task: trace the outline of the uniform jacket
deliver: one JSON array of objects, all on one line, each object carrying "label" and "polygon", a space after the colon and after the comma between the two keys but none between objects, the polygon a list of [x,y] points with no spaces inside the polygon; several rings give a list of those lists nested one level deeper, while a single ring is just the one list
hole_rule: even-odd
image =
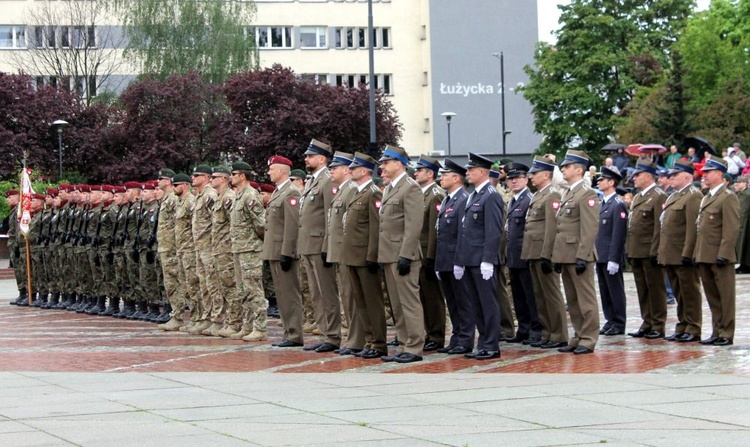
[{"label": "uniform jacket", "polygon": [[349,195],[346,211],[342,220],[344,236],[342,242],[339,262],[346,265],[355,266],[365,266],[367,261],[372,262],[378,262],[379,222],[379,213],[382,202],[382,194],[380,190],[373,182],[358,192],[355,185],[353,193]]},{"label": "uniform jacket", "polygon": [[504,210],[504,204],[499,192],[489,183],[481,189],[471,194],[467,199],[456,249],[455,265],[473,267],[479,266],[482,262],[486,262],[497,265],[499,261],[498,254],[498,249],[503,231],[502,225]]},{"label": "uniform jacket", "polygon": [[598,230],[598,221],[600,206],[598,198],[595,192],[582,181],[573,188],[566,191],[562,196],[559,209],[556,214],[557,218],[555,242],[553,247],[552,262],[570,264],[576,263],[577,259],[582,259],[588,262],[596,261],[596,253],[595,242]]},{"label": "uniform jacket", "polygon": [[262,250],[265,227],[265,220],[266,212],[259,193],[251,185],[246,185],[243,189],[236,191],[230,215],[230,233],[232,253],[260,252]]},{"label": "uniform jacket", "polygon": [[218,197],[216,190],[208,184],[195,196],[195,202],[192,210],[192,229],[194,241],[196,249],[210,249],[211,241],[212,208]]},{"label": "uniform jacket", "polygon": [[622,266],[625,264],[625,247],[627,234],[628,216],[627,206],[616,194],[606,202],[603,202],[600,208],[598,232],[595,245],[596,246],[597,260],[600,263],[614,262]]},{"label": "uniform jacket", "polygon": [[640,192],[634,196],[631,204],[628,228],[628,232],[627,255],[631,258],[647,258],[658,255],[660,239],[660,218],[664,203],[666,199],[666,194],[656,185],[643,196]]},{"label": "uniform jacket", "polygon": [[263,244],[262,259],[277,261],[283,256],[294,258],[298,257],[297,249],[298,245],[299,225],[300,214],[299,212],[300,190],[288,180],[282,187],[274,191],[268,204],[266,210],[265,234]]},{"label": "uniform jacket", "polygon": [[526,218],[526,224],[524,230],[524,238],[521,258],[526,260],[551,259],[556,233],[556,213],[560,206],[560,194],[551,183],[548,186],[534,194],[530,203]]},{"label": "uniform jacket", "polygon": [[235,199],[235,192],[231,187],[227,186],[223,192],[219,195],[217,190],[217,198],[212,207],[211,220],[212,218],[211,229],[211,234],[212,248],[213,252],[217,254],[226,253],[231,251],[232,244],[230,232],[230,219],[232,207]]},{"label": "uniform jacket", "polygon": [[332,201],[336,187],[331,180],[328,168],[323,168],[321,172],[314,178],[307,182],[300,198],[298,251],[299,255],[308,255],[319,254],[327,249],[327,243],[325,239],[326,229],[326,217]]},{"label": "uniform jacket", "polygon": [[464,213],[468,196],[464,189],[460,188],[451,199],[448,195],[441,205],[437,223],[437,244],[435,263],[435,271],[452,272],[455,261],[457,242],[461,225],[461,219]]},{"label": "uniform jacket", "polygon": [[179,200],[173,191],[169,190],[162,199],[159,211],[159,215],[157,231],[158,247],[159,252],[173,252],[176,250],[175,233],[175,213]]},{"label": "uniform jacket", "polygon": [[688,186],[680,192],[675,192],[668,197],[664,205],[664,209],[661,216],[659,255],[659,263],[663,265],[681,265],[682,257],[693,258],[697,234],[696,222],[701,201],[703,197],[699,190],[692,186]]},{"label": "uniform jacket", "polygon": [[423,223],[420,238],[420,245],[424,258],[435,259],[437,236],[436,224],[441,203],[445,197],[445,192],[434,184],[423,193],[424,201],[424,212]]},{"label": "uniform jacket", "polygon": [[179,201],[175,213],[175,235],[176,249],[178,253],[189,253],[195,251],[194,240],[192,234],[192,215],[195,205],[195,197],[192,192],[188,192],[181,198],[178,197]]},{"label": "uniform jacket", "polygon": [[336,191],[332,200],[331,207],[328,211],[326,236],[327,244],[327,261],[332,263],[336,263],[340,262],[340,256],[343,248],[342,243],[344,236],[343,218],[350,198],[357,190],[357,186],[355,182],[351,180],[347,180],[336,188]]},{"label": "uniform jacket", "polygon": [[736,262],[735,247],[739,222],[739,202],[737,196],[722,186],[712,198],[709,194],[703,198],[700,204],[697,225],[697,238],[694,256],[696,262],[703,263],[715,263],[718,258],[723,258],[730,262],[729,269],[734,267],[730,264]]},{"label": "uniform jacket", "polygon": [[423,220],[423,195],[420,187],[410,176],[404,175],[395,187],[387,186],[385,190],[380,211],[380,234],[378,244],[378,263],[395,263],[401,257],[412,260],[422,260],[422,255],[419,241]]},{"label": "uniform jacket", "polygon": [[507,232],[508,236],[507,253],[507,264],[508,268],[527,268],[527,262],[522,258],[523,242],[526,223],[526,217],[532,198],[532,194],[528,189],[524,189],[515,201],[511,198],[508,210],[507,220]]},{"label": "uniform jacket", "polygon": [[99,237],[99,251],[109,251],[112,239],[115,235],[114,232],[119,213],[119,207],[116,203],[112,202],[105,206],[101,216],[101,225]]}]

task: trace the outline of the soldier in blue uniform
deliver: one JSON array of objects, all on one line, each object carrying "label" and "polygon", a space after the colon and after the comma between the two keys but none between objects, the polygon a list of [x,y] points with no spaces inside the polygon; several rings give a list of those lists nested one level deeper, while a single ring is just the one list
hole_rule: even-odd
[{"label": "soldier in blue uniform", "polygon": [[599,229],[595,245],[598,257],[596,267],[603,313],[606,320],[599,334],[610,336],[624,334],[626,321],[626,297],[624,287],[623,270],[625,259],[625,246],[627,233],[628,213],[627,207],[616,193],[616,187],[623,178],[616,167],[602,167],[597,184],[599,189],[604,195],[599,214]]},{"label": "soldier in blue uniform", "polygon": [[503,230],[502,225],[504,206],[501,196],[489,181],[489,172],[493,162],[477,154],[469,153],[469,162],[466,166],[467,170],[467,179],[475,188],[474,192],[468,197],[458,238],[456,256],[454,263],[454,276],[459,280],[466,276],[467,292],[472,304],[475,323],[479,333],[477,350],[465,356],[479,360],[499,358],[500,316],[499,305],[495,295],[495,271],[498,261],[498,249]]},{"label": "soldier in blue uniform", "polygon": [[441,204],[437,224],[437,245],[435,261],[435,270],[439,278],[445,298],[452,326],[452,333],[448,345],[436,351],[453,355],[470,353],[473,349],[475,329],[471,304],[466,289],[466,277],[458,281],[453,275],[453,268],[456,251],[458,234],[468,195],[463,187],[466,169],[449,159],[445,159],[445,167],[440,177],[441,186],[448,194]]}]

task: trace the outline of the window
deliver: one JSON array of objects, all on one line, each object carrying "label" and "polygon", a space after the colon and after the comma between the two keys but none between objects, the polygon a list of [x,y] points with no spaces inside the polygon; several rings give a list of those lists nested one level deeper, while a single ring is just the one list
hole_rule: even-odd
[{"label": "window", "polygon": [[367,33],[368,29],[366,28],[358,28],[358,44],[359,48],[366,48],[368,47],[367,40]]},{"label": "window", "polygon": [[60,46],[63,48],[70,48],[70,27],[60,27],[60,41],[61,39]]},{"label": "window", "polygon": [[255,38],[256,46],[261,49],[278,48],[292,48],[292,31],[291,27],[256,27],[250,29],[249,36]]},{"label": "window", "polygon": [[384,48],[391,48],[390,39],[390,28],[380,28],[380,32],[381,38],[379,47]]},{"label": "window", "polygon": [[26,48],[25,35],[25,27],[21,25],[2,25],[0,28],[0,48]]},{"label": "window", "polygon": [[300,27],[300,48],[327,48],[326,35],[326,27]]},{"label": "window", "polygon": [[[366,74],[337,74],[331,75],[331,79],[334,81],[336,86],[339,86],[351,88],[358,88],[363,85],[367,88],[370,86],[368,80],[369,76]],[[376,89],[382,90],[385,95],[393,95],[392,86],[392,75],[388,74],[376,74],[374,79],[373,86]]]},{"label": "window", "polygon": [[314,83],[316,85],[328,84],[328,74],[302,74],[301,77],[302,80]]},{"label": "window", "polygon": [[345,28],[344,28],[339,27],[334,29],[334,47],[338,49],[344,48],[345,34]]},{"label": "window", "polygon": [[352,28],[346,28],[346,46],[347,48],[352,49],[356,48],[355,44],[354,35],[354,29]]},{"label": "window", "polygon": [[51,26],[38,26],[34,28],[35,36],[35,46],[38,48],[56,48],[56,35],[55,28]]}]

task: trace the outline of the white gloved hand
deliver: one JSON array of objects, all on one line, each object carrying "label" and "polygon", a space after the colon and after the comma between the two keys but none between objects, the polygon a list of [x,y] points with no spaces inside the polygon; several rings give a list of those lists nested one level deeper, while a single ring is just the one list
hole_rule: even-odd
[{"label": "white gloved hand", "polygon": [[480,271],[484,280],[488,280],[493,277],[494,271],[494,265],[488,262],[482,262],[480,265]]},{"label": "white gloved hand", "polygon": [[456,280],[460,280],[463,278],[465,269],[463,266],[460,266],[454,265],[453,269],[453,273]]},{"label": "white gloved hand", "polygon": [[609,261],[607,265],[607,270],[610,275],[615,275],[619,270],[619,264],[615,262]]},{"label": "white gloved hand", "polygon": [[438,280],[442,279],[440,278],[440,274],[439,271],[435,271],[435,274]]}]

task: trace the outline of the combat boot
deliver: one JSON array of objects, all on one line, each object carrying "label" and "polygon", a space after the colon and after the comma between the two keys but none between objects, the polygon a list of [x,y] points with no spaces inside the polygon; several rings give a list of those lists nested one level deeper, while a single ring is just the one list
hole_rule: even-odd
[{"label": "combat boot", "polygon": [[219,331],[218,331],[217,335],[224,338],[228,338],[231,335],[240,331],[240,327],[235,325],[226,325]]},{"label": "combat boot", "polygon": [[82,304],[77,307],[75,311],[77,312],[75,313],[84,313],[93,305],[92,298],[84,295]]},{"label": "combat boot", "polygon": [[34,297],[31,304],[32,307],[37,307],[37,308],[41,307],[42,303],[41,293],[38,292],[34,294]]},{"label": "combat boot", "polygon": [[63,310],[67,310],[72,306],[75,301],[74,299],[74,295],[71,293],[65,293],[64,296],[64,300],[61,307]]},{"label": "combat boot", "polygon": [[29,299],[28,292],[26,288],[21,288],[21,293],[18,299],[17,300],[17,305],[19,306],[26,307],[29,305],[28,300]]},{"label": "combat boot", "polygon": [[259,331],[255,330],[251,332],[251,333],[244,337],[242,337],[242,340],[248,342],[254,342],[263,341],[268,339],[267,332],[265,331]]},{"label": "combat boot", "polygon": [[86,313],[90,315],[99,315],[102,313],[106,310],[106,296],[96,297],[96,305],[88,311]]},{"label": "combat boot", "polygon": [[125,299],[124,302],[123,307],[121,311],[113,315],[113,317],[118,318],[125,318],[129,315],[131,315],[134,311],[135,313],[134,305],[134,301]]},{"label": "combat boot", "polygon": [[171,305],[167,302],[164,306],[162,313],[155,319],[155,322],[159,324],[163,324],[169,322],[171,318],[170,315],[172,311],[172,309]]},{"label": "combat boot", "polygon": [[249,335],[252,331],[243,328],[239,331],[229,335],[228,339],[229,338],[233,340],[240,340]]},{"label": "combat boot", "polygon": [[147,313],[146,308],[146,303],[141,301],[136,302],[134,307],[135,311],[131,314],[125,317],[128,320],[139,320]]},{"label": "combat boot", "polygon": [[22,300],[26,290],[25,288],[19,288],[18,293],[19,291],[19,293],[18,297],[13,300],[8,304],[12,305],[18,305],[21,300]]},{"label": "combat boot", "polygon": [[85,298],[82,294],[76,293],[76,299],[74,304],[67,310],[77,312],[80,307],[85,306],[86,303]]},{"label": "combat boot", "polygon": [[223,324],[219,323],[213,323],[208,327],[201,332],[202,335],[211,336],[218,336],[218,332],[223,328]]},{"label": "combat boot", "polygon": [[178,331],[183,324],[183,321],[173,317],[167,323],[163,323],[158,325],[157,328],[166,331]]},{"label": "combat boot", "polygon": [[149,303],[147,306],[148,311],[142,318],[143,321],[156,322],[156,320],[160,315],[160,308],[158,304]]},{"label": "combat boot", "polygon": [[118,297],[111,297],[109,301],[109,305],[103,312],[98,315],[102,316],[113,316],[120,312],[119,306],[120,298]]},{"label": "combat boot", "polygon": [[200,335],[204,329],[205,329],[209,328],[212,324],[213,323],[209,320],[205,320],[195,324],[192,328],[187,331],[191,335]]},{"label": "combat boot", "polygon": [[59,305],[60,292],[53,292],[50,296],[50,298],[48,302],[43,306],[42,307],[46,309],[57,309]]}]

